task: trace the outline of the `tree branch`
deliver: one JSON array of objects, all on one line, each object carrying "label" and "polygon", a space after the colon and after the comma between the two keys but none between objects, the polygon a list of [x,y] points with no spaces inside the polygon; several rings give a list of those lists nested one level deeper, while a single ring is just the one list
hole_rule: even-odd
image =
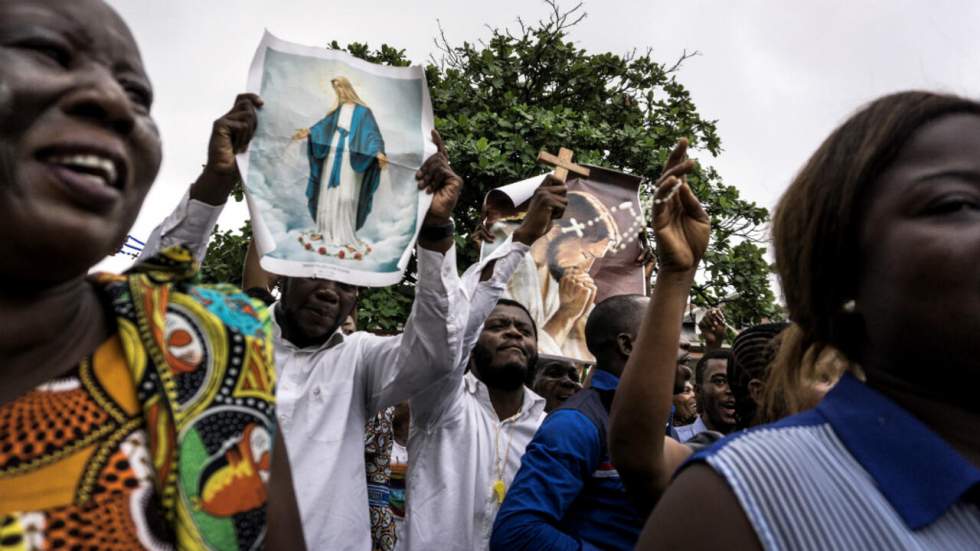
[{"label": "tree branch", "polygon": [[685,61],[691,58],[702,55],[700,51],[696,50],[690,53],[685,49],[682,52],[682,53],[675,63],[668,69],[664,70],[666,74],[670,74],[676,72],[682,65]]}]

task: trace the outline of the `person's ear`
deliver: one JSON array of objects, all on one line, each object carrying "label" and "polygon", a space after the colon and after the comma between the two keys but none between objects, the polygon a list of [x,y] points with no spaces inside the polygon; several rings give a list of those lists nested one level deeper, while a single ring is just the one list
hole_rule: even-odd
[{"label": "person's ear", "polygon": [[752,378],[748,384],[748,391],[750,397],[757,407],[762,407],[763,403],[763,397],[765,389],[765,383],[757,378]]},{"label": "person's ear", "polygon": [[633,349],[633,336],[625,333],[621,333],[616,336],[617,346],[619,353],[625,357],[629,357]]}]

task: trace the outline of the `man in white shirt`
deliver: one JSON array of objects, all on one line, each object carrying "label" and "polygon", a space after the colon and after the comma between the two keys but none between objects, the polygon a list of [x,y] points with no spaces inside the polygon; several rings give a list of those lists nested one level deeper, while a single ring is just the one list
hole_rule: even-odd
[{"label": "man in white shirt", "polygon": [[[357,294],[356,287],[332,281],[288,277],[282,287],[282,300],[273,307],[275,356],[279,379],[277,387],[277,414],[286,441],[307,546],[312,549],[371,550],[370,524],[364,461],[364,429],[366,420],[385,407],[405,401],[450,374],[459,361],[467,310],[456,269],[451,216],[463,182],[450,168],[440,137],[432,134],[439,151],[425,162],[417,174],[420,188],[434,196],[418,241],[418,284],[412,313],[401,336],[381,337],[361,332],[344,337],[339,327],[353,309]],[[148,238],[145,255],[171,245],[183,244],[192,250],[198,259],[203,258],[210,231],[231,189],[227,178],[212,179],[208,167],[174,211]],[[229,164],[228,173],[236,172],[232,148],[225,147]],[[261,103],[257,98],[245,107],[252,116]],[[224,141],[216,125],[211,144]],[[209,151],[209,168],[215,152]]]},{"label": "man in white shirt", "polygon": [[511,480],[519,467],[523,451],[544,418],[544,400],[523,385],[537,355],[537,328],[525,307],[513,301],[499,300],[511,275],[526,254],[531,244],[550,229],[552,217],[561,213],[567,203],[565,184],[550,178],[535,193],[522,226],[514,233],[510,247],[502,246],[485,262],[471,267],[462,278],[468,312],[461,356],[450,374],[410,400],[412,420],[408,445],[409,459],[404,540],[399,542],[399,549],[426,550],[486,549],[495,515]]},{"label": "man in white shirt", "polygon": [[418,282],[412,312],[401,335],[382,337],[361,331],[345,336],[339,328],[356,304],[357,290],[354,286],[327,280],[288,277],[283,281],[281,301],[274,306],[274,344],[279,382],[277,390],[277,410],[289,453],[307,544],[312,549],[371,549],[371,539],[367,489],[364,478],[364,423],[380,410],[410,399],[450,374],[458,360],[467,307],[461,303],[460,281],[456,271],[451,216],[463,182],[450,168],[441,139],[432,135],[439,151],[424,163],[417,176],[421,186],[434,196],[421,230],[418,245]]}]

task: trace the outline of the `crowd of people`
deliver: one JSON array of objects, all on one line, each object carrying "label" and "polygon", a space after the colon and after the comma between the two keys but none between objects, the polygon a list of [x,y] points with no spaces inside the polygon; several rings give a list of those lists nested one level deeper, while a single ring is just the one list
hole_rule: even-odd
[{"label": "crowd of people", "polygon": [[453,170],[439,134],[431,134],[437,150],[415,174],[419,189],[433,197],[417,242],[418,282],[410,315],[398,335],[380,336],[357,330],[358,287],[337,281],[266,274],[251,249],[242,287],[195,283],[213,226],[239,175],[234,155],[248,148],[263,100],[245,93],[213,125],[204,168],[175,209],[152,233],[134,267],[122,275],[88,273],[122,243],[158,173],[162,147],[151,113],[153,92],[133,36],[122,19],[100,0],[3,0],[0,5],[0,251],[3,256],[0,331],[0,549],[201,549],[508,550],[647,549],[976,549],[980,544],[980,411],[974,392],[980,382],[980,222],[980,102],[928,91],[895,93],[863,106],[824,141],[790,184],[773,214],[772,247],[790,321],[731,330],[718,310],[705,316],[705,349],[694,362],[680,333],[694,278],[710,239],[710,217],[686,181],[695,166],[682,139],[666,162],[652,201],[657,270],[651,295],[615,295],[597,304],[585,324],[585,344],[596,362],[586,371],[573,361],[537,354],[540,331],[526,305],[503,297],[510,277],[569,204],[565,184],[551,176],[537,189],[518,229],[485,260],[458,271],[451,218],[464,183]]}]

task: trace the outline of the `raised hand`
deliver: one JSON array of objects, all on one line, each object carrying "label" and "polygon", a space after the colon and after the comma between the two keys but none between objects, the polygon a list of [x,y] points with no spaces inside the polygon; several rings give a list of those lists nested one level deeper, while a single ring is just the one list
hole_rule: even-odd
[{"label": "raised hand", "polygon": [[464,181],[451,169],[445,146],[441,137],[436,130],[432,130],[432,139],[438,151],[426,160],[416,174],[416,178],[419,189],[434,196],[423,224],[428,225],[447,224],[456,205]]},{"label": "raised hand", "polygon": [[214,122],[209,142],[207,162],[203,172],[191,187],[190,197],[212,205],[219,205],[225,202],[233,187],[241,178],[235,158],[236,154],[245,151],[256,130],[257,122],[257,111],[264,103],[256,94],[247,93],[238,95],[231,110]]},{"label": "raised hand", "polygon": [[711,308],[703,317],[698,325],[705,340],[705,344],[706,348],[712,349],[721,347],[725,337],[727,327],[725,318],[723,312],[718,308]]},{"label": "raised hand", "polygon": [[564,183],[552,175],[548,175],[532,196],[527,212],[521,224],[514,232],[514,241],[520,242],[530,246],[535,241],[550,231],[553,220],[561,218],[567,205],[567,187]]},{"label": "raised hand", "polygon": [[472,239],[478,244],[486,242],[487,243],[492,243],[495,239],[491,230],[487,225],[485,220],[478,224],[472,233]]},{"label": "raised hand", "polygon": [[611,408],[608,440],[610,453],[628,493],[644,515],[656,504],[675,471],[691,453],[690,449],[662,434],[670,415],[681,327],[679,322],[683,317],[697,266],[707,247],[710,231],[710,222],[708,216],[686,183],[685,178],[696,165],[686,158],[687,141],[681,138],[673,151],[657,184],[652,218],[659,269],[645,318],[641,325]]},{"label": "raised hand", "polygon": [[231,110],[214,122],[208,148],[208,159],[207,168],[215,173],[224,174],[237,174],[237,166],[235,160],[235,155],[244,151],[247,147],[255,132],[257,124],[257,109],[263,105],[261,98],[255,94],[248,93],[238,95]]},{"label": "raised hand", "polygon": [[656,251],[660,272],[685,272],[695,270],[707,247],[710,233],[710,222],[707,214],[687,184],[686,177],[695,167],[695,162],[686,158],[687,140],[682,138],[671,154],[664,171],[656,185],[653,210],[653,227],[657,246]]},{"label": "raised hand", "polygon": [[567,321],[574,321],[581,317],[592,303],[597,292],[597,288],[594,281],[588,273],[570,269],[565,272],[559,283],[559,309]]}]

